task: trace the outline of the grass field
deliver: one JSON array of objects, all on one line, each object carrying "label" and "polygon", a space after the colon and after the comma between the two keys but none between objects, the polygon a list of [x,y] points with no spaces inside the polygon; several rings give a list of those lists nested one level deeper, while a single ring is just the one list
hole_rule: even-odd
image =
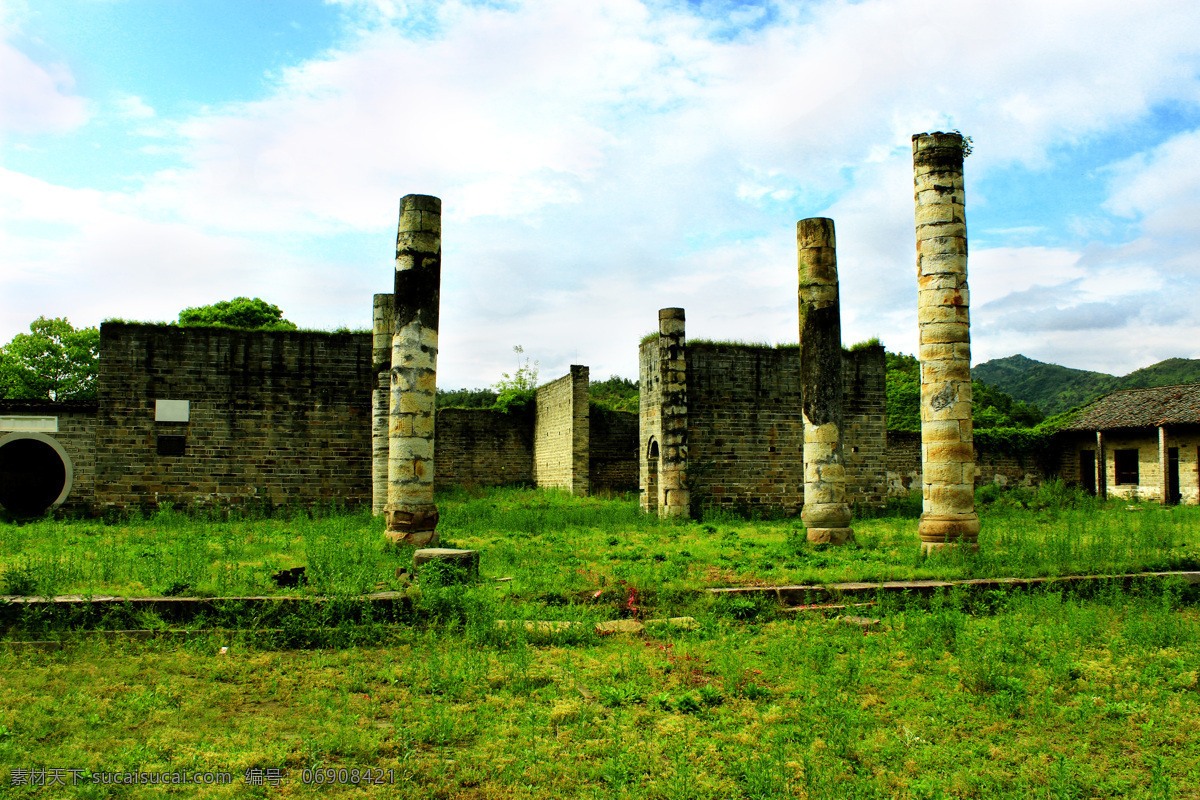
[{"label": "grass field", "polygon": [[[521,597],[569,596],[623,584],[666,602],[712,586],[850,581],[1110,573],[1141,570],[1200,569],[1200,507],[1099,503],[1052,485],[1038,494],[1014,492],[999,497],[982,491],[980,553],[952,552],[924,558],[918,550],[916,528],[919,504],[896,503],[887,515],[855,520],[857,546],[838,548],[808,544],[798,519],[752,520],[714,514],[699,522],[662,521],[639,513],[634,497],[574,498],[561,493],[523,489],[452,492],[439,496],[443,542],[481,550],[485,578],[512,577],[506,590]],[[0,593],[31,595],[64,594],[140,596],[175,595],[226,596],[280,593],[355,594],[402,588],[395,571],[409,565],[409,552],[385,547],[381,521],[365,514],[333,511],[279,518],[213,519],[169,510],[108,524],[98,520],[40,521],[24,525],[0,524]],[[273,572],[304,565],[309,583],[301,589],[278,589],[271,578]]]},{"label": "grass field", "polygon": [[[43,620],[0,638],[0,795],[57,797],[746,798],[1200,798],[1200,621],[1195,590],[1168,583],[1122,591],[1116,583],[1093,585],[1087,597],[1052,587],[1008,594],[941,593],[930,598],[879,595],[868,625],[746,601],[716,601],[699,587],[877,578],[1055,574],[1196,567],[1198,509],[1099,504],[1052,487],[1040,494],[983,495],[981,552],[920,558],[911,504],[856,523],[857,547],[809,546],[795,522],[712,517],[699,522],[665,522],[641,516],[630,498],[581,499],[525,489],[442,495],[443,536],[484,552],[483,581],[465,586],[422,580],[406,625],[366,617],[354,595],[391,585],[410,554],[383,547],[380,523],[364,515],[332,513],[286,519],[202,519],[171,511],[118,523],[45,521],[0,527],[0,569],[9,589],[38,592],[257,594],[274,590],[271,572],[304,564],[312,581],[303,592],[334,594],[339,602],[270,621],[232,604],[221,626],[182,637],[137,641]],[[643,636],[597,634],[592,623],[621,614],[632,589],[643,617],[688,612],[697,622],[691,630],[650,625]],[[179,786],[112,784],[161,773],[226,773],[228,783]],[[94,627],[167,627],[160,619],[122,617]],[[9,644],[25,637],[63,641],[61,649],[47,652]],[[520,624],[526,620],[558,620],[553,630]]]},{"label": "grass field", "polygon": [[[587,625],[537,639],[520,627],[494,625],[503,607],[487,594],[494,587],[447,587],[429,625],[377,629],[372,645],[299,650],[264,648],[247,631],[215,632],[179,643],[93,640],[81,635],[56,653],[0,649],[0,795],[65,797],[604,798],[1200,798],[1200,615],[1170,587],[1143,595],[1114,593],[1082,601],[1051,593],[1023,593],[971,605],[950,594],[925,601],[886,600],[870,612],[882,621],[866,631],[843,620],[765,613],[750,621],[701,612],[696,630],[653,629],[646,637],[598,636]],[[178,787],[106,785],[106,773],[228,772],[231,784]],[[248,770],[284,778],[278,785],[248,785]],[[49,789],[12,785],[48,776],[67,784]],[[589,608],[571,606],[561,616],[591,620]],[[368,774],[383,784],[345,785]]]}]

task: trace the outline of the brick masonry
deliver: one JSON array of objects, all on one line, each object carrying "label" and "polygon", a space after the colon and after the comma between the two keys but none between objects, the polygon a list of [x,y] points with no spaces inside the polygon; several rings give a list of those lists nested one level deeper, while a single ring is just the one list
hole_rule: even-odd
[{"label": "brick masonry", "polygon": [[[686,347],[688,476],[694,507],[768,510],[797,515],[803,507],[803,421],[800,403],[799,349],[688,343]],[[885,501],[885,360],[882,345],[843,353],[844,433],[848,502],[877,505]],[[654,509],[647,487],[654,479],[647,456],[660,414],[661,390],[657,376],[658,338],[648,340],[640,349],[642,399],[639,456],[643,461],[641,484],[644,509]]]},{"label": "brick masonry", "polygon": [[[974,444],[975,470],[974,487],[992,483],[1007,487],[1019,486],[1030,487],[1038,485],[1047,479],[1047,468],[1033,455],[1015,455],[983,449]],[[885,457],[888,497],[898,497],[921,488],[921,436],[919,432],[888,431]],[[1074,479],[1063,472],[1062,477],[1067,480]]]},{"label": "brick masonry", "polygon": [[[57,442],[70,460],[73,474],[71,491],[60,509],[69,512],[80,512],[89,510],[94,502],[96,419],[97,404],[93,402],[75,402],[57,403],[46,401],[10,400],[0,402],[0,415],[39,417],[55,417],[57,421],[57,432],[47,432],[47,436]],[[0,430],[0,439],[10,435],[9,431]]]},{"label": "brick masonry", "polygon": [[536,395],[536,416],[533,455],[533,477],[536,485],[543,488],[561,488],[577,495],[587,495],[589,491],[589,373],[587,366],[573,365],[569,374],[538,388]]},{"label": "brick masonry", "polygon": [[435,485],[438,490],[455,486],[489,486],[533,484],[533,425],[530,417],[506,414],[485,409],[442,409],[437,412],[437,431],[435,455]]},{"label": "brick masonry", "polygon": [[[371,335],[256,331],[105,323],[101,328],[99,406],[96,433],[95,504],[103,508],[169,502],[185,506],[338,502],[353,506],[371,501],[371,389],[376,376],[372,366]],[[187,422],[155,422],[155,400],[189,400],[191,416]],[[183,455],[159,455],[162,437],[183,437]]]}]

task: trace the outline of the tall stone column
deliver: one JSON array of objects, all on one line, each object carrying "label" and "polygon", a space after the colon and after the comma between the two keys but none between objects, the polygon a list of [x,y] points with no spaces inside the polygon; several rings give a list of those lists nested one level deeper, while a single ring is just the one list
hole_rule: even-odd
[{"label": "tall stone column", "polygon": [[396,251],[396,266],[392,333],[388,435],[388,489],[385,513],[387,534],[391,541],[419,546],[436,544],[438,514],[434,499],[434,432],[440,279],[440,199],[431,196],[407,195],[401,201]]},{"label": "tall stone column", "polygon": [[660,517],[688,516],[690,512],[690,495],[687,483],[687,408],[686,375],[685,316],[683,308],[668,308],[659,310],[659,365],[661,385],[661,432],[658,485]]},{"label": "tall stone column", "polygon": [[850,524],[852,513],[846,498],[846,475],[843,448],[843,391],[839,296],[834,221],[827,218],[809,218],[797,223],[799,287],[799,322],[801,378],[801,399],[804,421],[804,503],[801,516],[809,542],[839,544],[854,541],[854,534]]},{"label": "tall stone column", "polygon": [[372,391],[372,513],[377,516],[383,514],[387,503],[389,440],[388,434],[390,395],[390,373],[392,326],[394,314],[394,296],[390,294],[375,294],[373,298],[372,329],[373,334],[372,353],[373,368],[377,377],[375,386]]},{"label": "tall stone column", "polygon": [[918,280],[919,355],[921,374],[922,469],[923,510],[918,529],[923,551],[956,544],[977,548],[979,521],[974,505],[974,457],[972,423],[967,267],[967,235],[965,219],[963,167],[964,141],[960,133],[937,133],[913,135],[913,147]]}]

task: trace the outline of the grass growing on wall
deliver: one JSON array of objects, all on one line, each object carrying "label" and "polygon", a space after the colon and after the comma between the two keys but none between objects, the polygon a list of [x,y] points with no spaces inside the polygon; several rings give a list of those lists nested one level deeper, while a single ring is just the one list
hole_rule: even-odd
[{"label": "grass growing on wall", "polygon": [[[751,520],[716,513],[699,522],[662,520],[640,513],[634,496],[576,498],[560,492],[529,489],[460,490],[439,495],[442,544],[481,549],[483,578],[511,577],[503,591],[517,597],[567,600],[584,593],[630,586],[664,606],[686,606],[693,590],[712,586],[1008,576],[1035,576],[1200,568],[1200,507],[1138,504],[1130,512],[1124,500],[1101,504],[1052,482],[1038,492],[983,487],[978,494],[982,524],[979,553],[957,551],[921,556],[916,530],[919,507],[904,500],[879,517],[854,521],[857,545],[839,548],[808,544],[799,519]],[[140,596],[236,596],[287,593],[352,595],[405,588],[396,571],[411,566],[411,551],[385,545],[381,521],[365,513],[335,512],[284,519],[216,519],[169,510],[112,524],[87,520],[0,524],[0,594],[40,595],[61,594]],[[276,571],[305,566],[308,586],[279,590],[270,578]]]},{"label": "grass growing on wall", "polygon": [[[1199,784],[1200,615],[1169,588],[1148,594],[1112,593],[1085,601],[1048,593],[1017,594],[972,607],[951,593],[926,601],[890,600],[870,612],[881,622],[870,630],[809,614],[793,618],[764,614],[749,622],[712,608],[693,631],[658,630],[644,638],[583,633],[533,638],[520,627],[497,628],[498,604],[469,588],[450,598],[468,611],[452,625],[395,629],[384,647],[287,650],[260,647],[236,632],[217,632],[181,643],[79,640],[54,653],[0,648],[0,782],[9,796],[157,798],[162,786],[104,786],[102,773],[228,772],[229,786],[187,786],[180,796],[471,798],[949,798],[1189,798]],[[14,777],[57,767],[68,787],[12,786]],[[247,786],[250,770],[279,770],[281,785]]]}]

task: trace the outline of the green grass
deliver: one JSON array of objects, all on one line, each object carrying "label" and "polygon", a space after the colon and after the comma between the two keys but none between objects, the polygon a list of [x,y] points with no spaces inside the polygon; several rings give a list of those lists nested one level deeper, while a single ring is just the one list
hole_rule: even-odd
[{"label": "green grass", "polygon": [[[532,639],[519,627],[497,629],[494,620],[521,612],[488,595],[490,586],[455,590],[441,599],[457,610],[438,625],[384,629],[374,646],[295,651],[263,648],[248,632],[216,632],[179,643],[78,639],[57,653],[0,649],[0,793],[22,796],[155,798],[168,794],[160,787],[81,786],[55,790],[10,787],[14,770],[77,769],[84,778],[102,772],[228,771],[233,785],[188,787],[169,793],[180,797],[638,798],[1196,798],[1200,744],[1200,613],[1182,605],[1176,590],[1070,599],[1054,593],[1020,593],[974,607],[949,594],[925,602],[884,599],[873,613],[882,623],[870,632],[821,616],[767,616],[745,624],[709,608],[694,631],[661,631],[646,637],[598,637],[587,628],[549,639]],[[375,769],[396,783],[364,787],[304,784],[305,769]],[[251,787],[242,783],[246,769],[285,769],[282,787]],[[589,610],[570,605],[562,613],[589,621]]]},{"label": "green grass", "polygon": [[[598,590],[618,594],[630,586],[667,608],[679,605],[697,589],[718,586],[1011,576],[1023,577],[1200,568],[1200,508],[1096,503],[1052,484],[1039,493],[980,490],[980,552],[950,551],[924,558],[919,551],[916,529],[919,505],[899,501],[888,514],[854,521],[857,545],[839,548],[809,544],[798,519],[756,520],[714,514],[699,522],[660,520],[640,513],[635,497],[574,498],[564,493],[526,489],[460,490],[439,495],[443,543],[481,550],[483,578],[512,577],[503,590],[518,597],[560,601]],[[410,566],[410,551],[385,546],[381,521],[363,513],[336,512],[271,519],[215,519],[169,510],[112,524],[96,520],[43,520],[24,525],[0,524],[0,594],[166,595],[235,596],[287,593],[354,595],[403,588],[396,569]],[[299,589],[276,589],[271,574],[305,565],[310,584]]]}]

